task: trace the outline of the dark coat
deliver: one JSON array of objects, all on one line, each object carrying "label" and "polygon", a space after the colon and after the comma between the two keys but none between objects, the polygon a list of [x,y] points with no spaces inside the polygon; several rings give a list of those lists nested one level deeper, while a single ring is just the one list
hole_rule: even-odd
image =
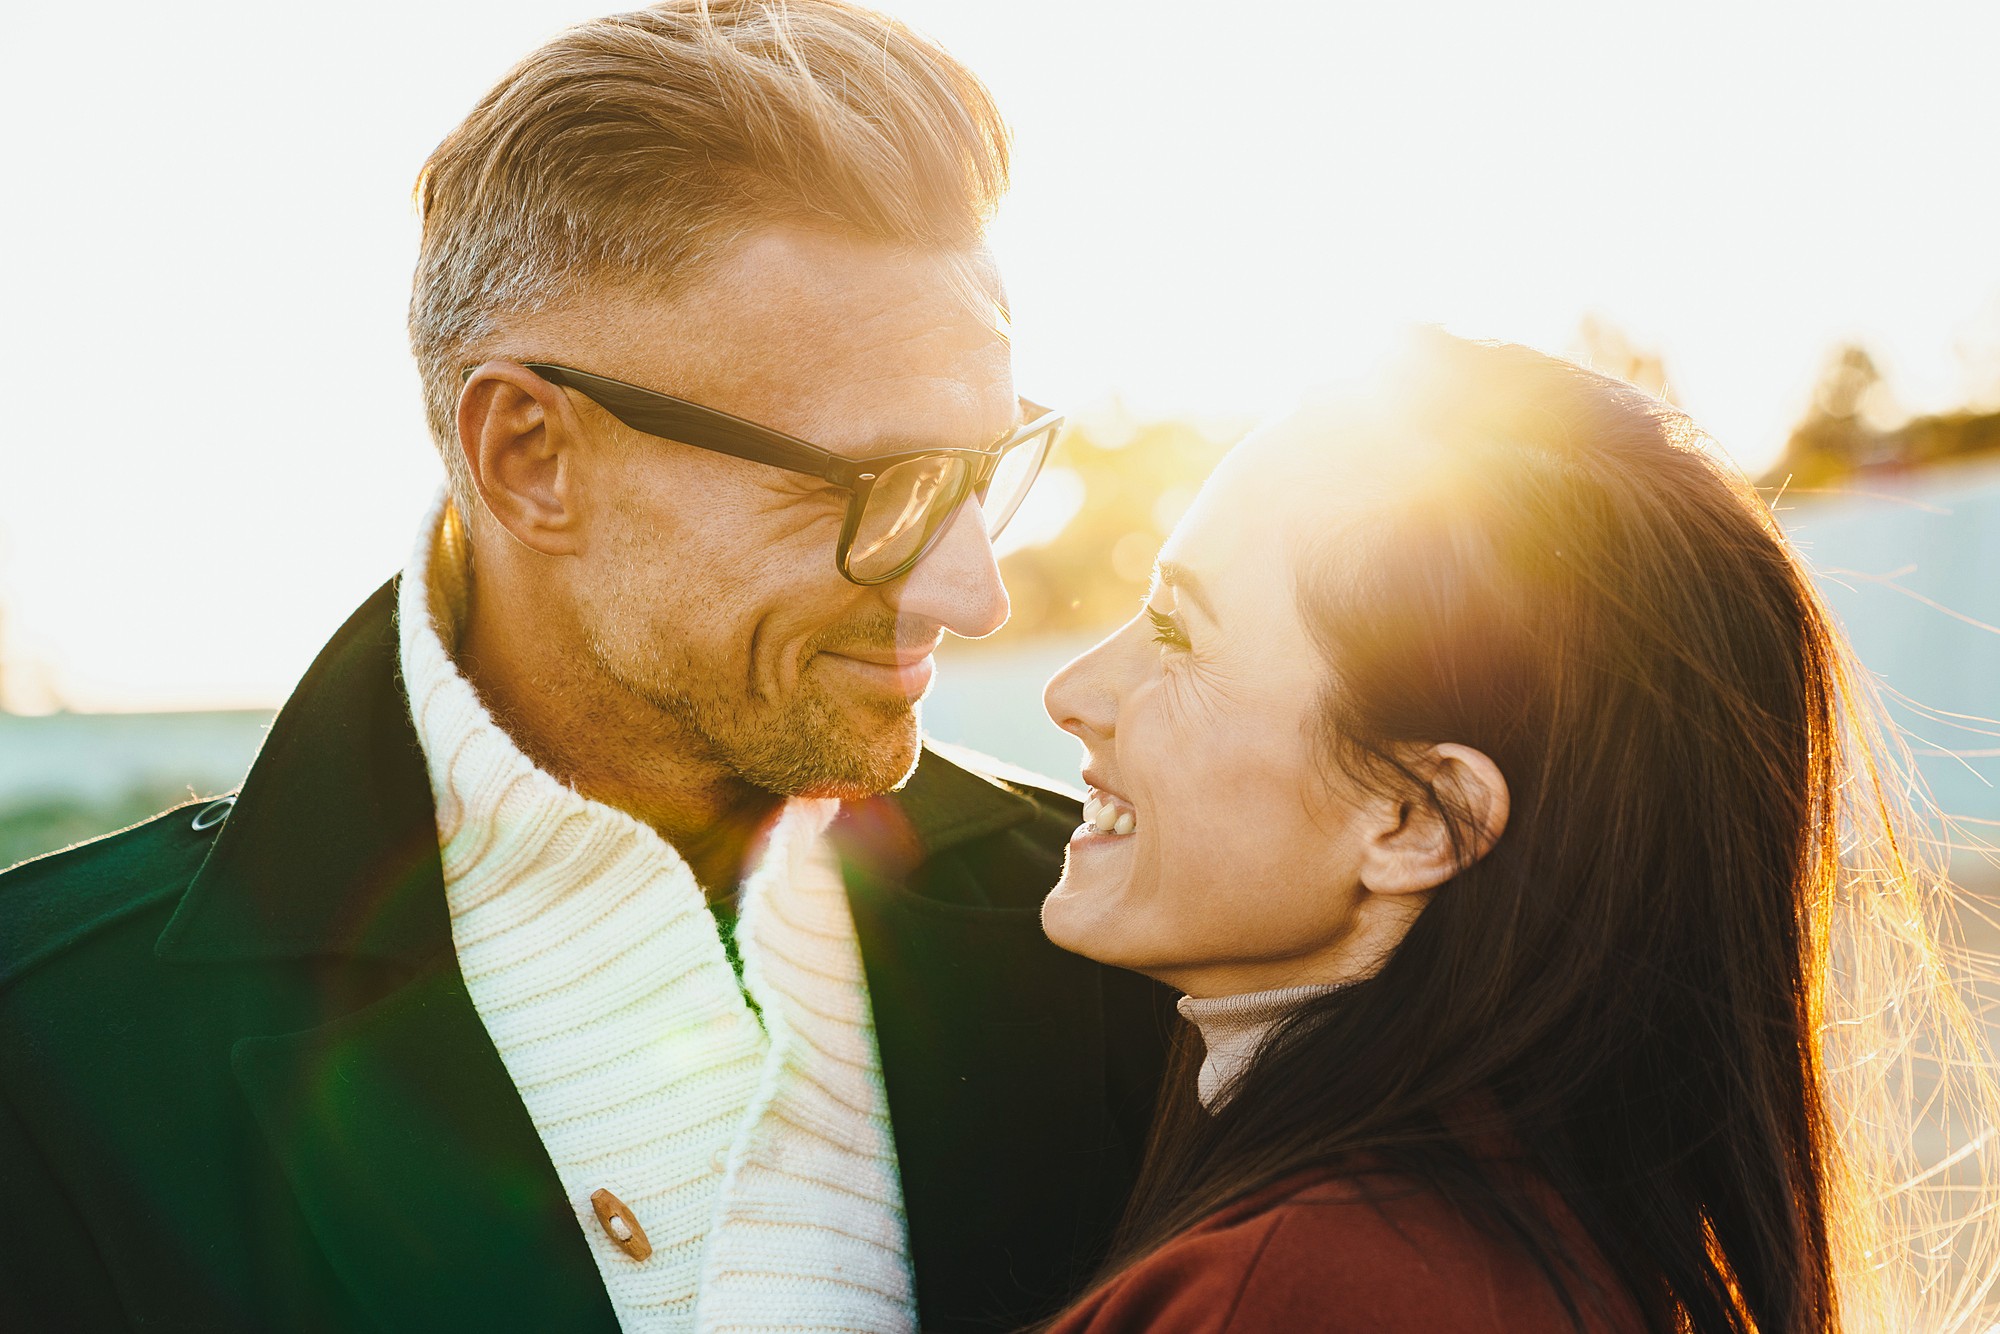
[{"label": "dark coat", "polygon": [[[0,875],[0,1330],[615,1330],[614,1313],[554,1169],[470,1000],[452,949],[429,786],[398,668],[392,581],[360,608],[317,659],[276,721],[225,822],[204,829],[197,804]],[[1009,1329],[1058,1302],[1105,1240],[1130,1185],[1158,1078],[1167,1006],[1154,986],[1054,949],[1039,932],[1038,911],[1079,808],[1061,795],[976,774],[928,752],[903,791],[851,806],[834,825],[876,1020],[924,1328]]]}]

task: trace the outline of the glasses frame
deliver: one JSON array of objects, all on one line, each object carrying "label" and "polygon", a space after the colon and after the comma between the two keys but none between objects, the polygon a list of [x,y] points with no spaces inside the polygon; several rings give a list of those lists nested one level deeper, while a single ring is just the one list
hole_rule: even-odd
[{"label": "glasses frame", "polygon": [[986,516],[988,539],[998,536],[1033,485],[1066,418],[1061,413],[1024,399],[1019,402],[1029,421],[989,448],[916,450],[853,459],[727,413],[635,385],[555,363],[523,361],[522,365],[551,384],[575,390],[636,431],[696,448],[819,478],[849,492],[850,498],[836,550],[836,568],[843,578],[862,587],[888,583],[906,574],[934,547],[953,520],[941,522],[914,553],[885,575],[859,578],[849,569],[849,553],[877,478],[896,466],[931,458],[956,458],[968,463],[954,495],[933,503],[949,516],[970,496],[982,496],[1004,457],[1013,449],[1046,434],[1048,442],[1015,503],[1006,515]]}]

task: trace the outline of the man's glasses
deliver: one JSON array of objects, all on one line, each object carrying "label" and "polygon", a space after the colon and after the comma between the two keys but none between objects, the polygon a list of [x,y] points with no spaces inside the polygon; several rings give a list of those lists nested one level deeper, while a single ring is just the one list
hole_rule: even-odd
[{"label": "man's glasses", "polygon": [[552,384],[576,390],[634,430],[693,447],[817,477],[850,493],[836,552],[836,565],[843,578],[862,586],[890,582],[908,571],[934,546],[960,505],[970,496],[979,502],[989,539],[998,536],[1028,493],[1064,421],[1062,415],[1022,399],[1026,423],[989,448],[926,450],[848,459],[796,438],[713,409],[626,383],[555,364],[532,362],[522,364]]}]

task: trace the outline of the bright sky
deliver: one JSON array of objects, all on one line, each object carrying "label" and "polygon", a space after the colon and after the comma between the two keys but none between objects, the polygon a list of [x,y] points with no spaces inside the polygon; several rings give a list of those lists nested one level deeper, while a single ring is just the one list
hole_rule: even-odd
[{"label": "bright sky", "polygon": [[[988,79],[1017,130],[1017,182],[995,238],[1011,284],[1022,391],[1087,415],[1119,398],[1139,413],[1253,414],[1365,354],[1388,324],[1419,319],[1562,351],[1592,311],[1664,354],[1680,399],[1753,468],[1775,451],[1834,340],[1865,338],[1914,409],[2000,387],[2000,178],[1991,87],[2000,9],[1992,0],[1683,0],[1660,5],[1420,0],[1356,5],[1300,0],[1234,5],[1158,0],[879,0],[940,39]],[[425,154],[512,61],[564,23],[601,11],[583,0],[351,0],[343,5],[109,1],[10,10],[0,86],[8,134],[1,339],[10,423],[0,446],[0,628],[14,707],[133,708],[277,703],[345,612],[399,565],[437,473],[401,331],[415,237],[409,187]]]}]

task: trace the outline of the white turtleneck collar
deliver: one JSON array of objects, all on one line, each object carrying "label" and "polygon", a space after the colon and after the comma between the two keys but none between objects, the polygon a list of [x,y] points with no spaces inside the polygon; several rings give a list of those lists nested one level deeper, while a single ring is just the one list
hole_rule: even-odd
[{"label": "white turtleneck collar", "polygon": [[[441,864],[457,962],[471,1000],[554,1166],[623,1330],[678,1334],[915,1329],[915,1306],[901,1189],[866,980],[838,859],[823,835],[838,802],[791,798],[740,890],[741,985],[691,869],[653,829],[539,770],[487,710],[451,655],[469,603],[468,547],[455,513],[442,498],[426,523],[399,590],[400,661],[436,804]],[[597,1209],[600,1190],[622,1205],[621,1236]]]},{"label": "white turtleneck collar", "polygon": [[1234,1086],[1278,1024],[1301,1004],[1342,988],[1338,985],[1300,985],[1244,994],[1209,998],[1183,997],[1177,1002],[1178,1011],[1199,1030],[1205,1046],[1205,1059],[1198,1076],[1197,1091],[1204,1108],[1215,1113],[1229,1100]]}]

